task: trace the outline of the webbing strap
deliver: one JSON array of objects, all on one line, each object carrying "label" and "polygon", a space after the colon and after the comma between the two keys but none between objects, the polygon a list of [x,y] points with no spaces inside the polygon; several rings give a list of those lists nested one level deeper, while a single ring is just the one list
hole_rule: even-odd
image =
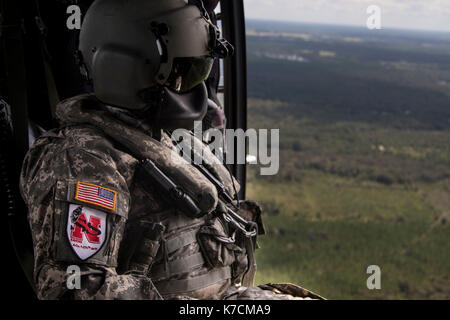
[{"label": "webbing strap", "polygon": [[256,261],[254,255],[254,248],[253,239],[251,238],[247,238],[245,239],[246,243],[246,248],[248,260],[248,267],[242,279],[242,285],[246,287],[250,287],[254,285],[254,279],[256,272],[257,264],[256,266]]},{"label": "webbing strap", "polygon": [[166,244],[168,252],[169,253],[171,253],[183,247],[192,243],[196,242],[196,236],[197,230],[193,230],[193,231],[186,232],[174,238],[167,240]]},{"label": "webbing strap", "polygon": [[51,113],[52,117],[55,118],[56,107],[60,100],[55,81],[51,67],[47,57],[45,44],[43,40],[41,42],[41,52],[43,59],[45,75],[48,96]]},{"label": "webbing strap", "polygon": [[48,99],[52,117],[54,119],[55,117],[56,107],[60,100],[58,92],[52,70],[50,63],[50,54],[47,47],[46,42],[46,38],[47,28],[44,23],[40,14],[39,1],[35,0],[35,3],[37,15],[35,18],[36,20],[36,24],[40,32],[39,38],[39,42],[41,54],[43,60],[46,85],[47,89]]},{"label": "webbing strap", "polygon": [[220,281],[231,278],[231,272],[230,267],[224,267],[210,272],[206,274],[199,276],[191,278],[180,280],[169,280],[160,282],[155,284],[156,287],[161,294],[178,294],[190,292],[196,290],[207,287]]},{"label": "webbing strap", "polygon": [[163,262],[163,264],[159,264],[152,266],[150,273],[152,278],[156,279],[164,277],[169,277],[174,275],[192,271],[194,269],[203,265],[205,261],[201,253],[199,252],[190,256],[172,261],[167,264],[167,270],[165,270],[165,266]]}]

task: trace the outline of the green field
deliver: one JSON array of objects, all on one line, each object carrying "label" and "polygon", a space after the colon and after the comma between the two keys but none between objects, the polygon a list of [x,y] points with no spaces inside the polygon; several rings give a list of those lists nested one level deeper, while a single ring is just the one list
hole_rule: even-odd
[{"label": "green field", "polygon": [[[448,239],[450,231],[450,215],[434,207],[434,202],[440,193],[446,194],[450,192],[448,180],[441,184],[424,184],[413,189],[398,185],[388,186],[375,182],[344,178],[314,170],[304,170],[300,182],[278,183],[249,183],[248,198],[259,200],[265,209],[265,223],[268,234],[259,240],[261,247],[257,254],[258,264],[257,283],[286,282],[298,283],[329,298],[336,299],[411,298],[450,298],[450,280],[447,273],[450,268],[450,243]],[[366,286],[366,267],[373,264],[379,265],[382,272],[382,290],[368,290]],[[441,203],[443,207],[449,204]]]},{"label": "green field", "polygon": [[[330,299],[450,299],[450,41],[441,34],[390,32],[381,35],[358,29],[351,29],[250,21],[248,25],[249,101],[248,128],[280,128],[280,170],[276,176],[260,176],[257,165],[249,165],[247,197],[258,201],[263,207],[267,234],[259,238],[257,283],[278,282],[297,283]],[[366,285],[368,265],[378,265],[381,269],[381,290],[369,290]]]},{"label": "green field", "polygon": [[[450,139],[450,131],[408,131],[356,122],[317,123],[311,120],[270,117],[268,110],[277,110],[283,102],[251,99],[249,103],[250,127],[265,128],[280,128],[280,172],[274,176],[259,176],[258,166],[249,166],[247,197],[258,201],[263,207],[267,234],[259,239],[261,247],[257,253],[258,269],[256,283],[279,282],[296,283],[332,299],[450,299],[450,293],[450,191],[448,143]],[[382,273],[382,290],[368,290],[366,286],[366,270],[369,265],[379,265]]]},{"label": "green field", "polygon": [[[256,283],[279,282],[296,283],[332,299],[450,299],[450,293],[450,191],[448,143],[450,139],[450,131],[416,130],[412,131],[376,126],[361,122],[320,123],[306,118],[298,119],[270,116],[268,109],[275,110],[284,104],[277,101],[249,99],[250,127],[280,128],[280,172],[274,176],[259,176],[259,166],[249,166],[247,197],[258,201],[263,207],[267,234],[259,239],[261,249],[257,251],[258,270]],[[366,270],[369,265],[379,265],[382,273],[382,290],[368,290],[366,286]]]}]

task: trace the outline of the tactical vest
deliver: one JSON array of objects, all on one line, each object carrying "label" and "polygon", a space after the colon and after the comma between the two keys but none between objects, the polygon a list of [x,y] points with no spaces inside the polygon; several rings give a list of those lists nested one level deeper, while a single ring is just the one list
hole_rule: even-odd
[{"label": "tactical vest", "polygon": [[[132,201],[125,224],[117,265],[118,271],[124,273],[140,273],[150,277],[160,293],[166,298],[185,296],[202,299],[217,299],[233,284],[253,285],[253,278],[256,266],[253,255],[256,244],[256,236],[249,236],[230,222],[230,216],[226,215],[230,206],[238,207],[236,211],[242,221],[253,221],[258,227],[258,234],[264,233],[259,206],[255,202],[243,201],[234,204],[221,202],[216,186],[193,166],[178,155],[169,136],[163,132],[160,140],[152,138],[151,128],[144,123],[130,117],[127,113],[102,104],[93,95],[84,95],[65,100],[57,110],[57,117],[67,126],[86,126],[97,130],[116,143],[116,147],[136,159],[150,159],[182,189],[194,199],[200,209],[204,214],[197,218],[189,217],[166,201],[162,200],[160,191],[157,186],[148,182],[142,169],[137,165],[129,190]],[[201,141],[193,137],[193,143],[202,144],[204,165],[221,184],[230,195],[239,187],[222,164]]]}]

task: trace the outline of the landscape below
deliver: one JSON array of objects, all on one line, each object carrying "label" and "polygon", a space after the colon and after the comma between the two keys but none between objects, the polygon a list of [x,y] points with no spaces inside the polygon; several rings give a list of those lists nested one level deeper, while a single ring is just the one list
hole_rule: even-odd
[{"label": "landscape below", "polygon": [[[262,203],[267,234],[259,238],[257,283],[278,282],[295,282],[330,299],[450,299],[450,117],[450,40],[449,34],[398,30],[381,30],[248,20],[247,26],[249,106],[248,128],[280,128],[280,172],[274,176],[260,176],[257,165],[249,165],[247,197]],[[368,265],[378,265],[381,269],[381,290],[369,290],[366,285]]]}]

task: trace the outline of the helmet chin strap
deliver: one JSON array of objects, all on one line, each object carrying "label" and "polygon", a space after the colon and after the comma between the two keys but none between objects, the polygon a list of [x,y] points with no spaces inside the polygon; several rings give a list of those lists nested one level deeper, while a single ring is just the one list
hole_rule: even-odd
[{"label": "helmet chin strap", "polygon": [[194,125],[194,121],[202,120],[207,111],[208,103],[208,99],[206,86],[203,82],[198,85],[189,91],[184,93],[178,93],[165,86],[159,85],[145,90],[141,92],[140,96],[143,101],[150,106],[145,112],[145,116],[154,126],[162,129],[171,130],[182,128],[192,130]]}]

